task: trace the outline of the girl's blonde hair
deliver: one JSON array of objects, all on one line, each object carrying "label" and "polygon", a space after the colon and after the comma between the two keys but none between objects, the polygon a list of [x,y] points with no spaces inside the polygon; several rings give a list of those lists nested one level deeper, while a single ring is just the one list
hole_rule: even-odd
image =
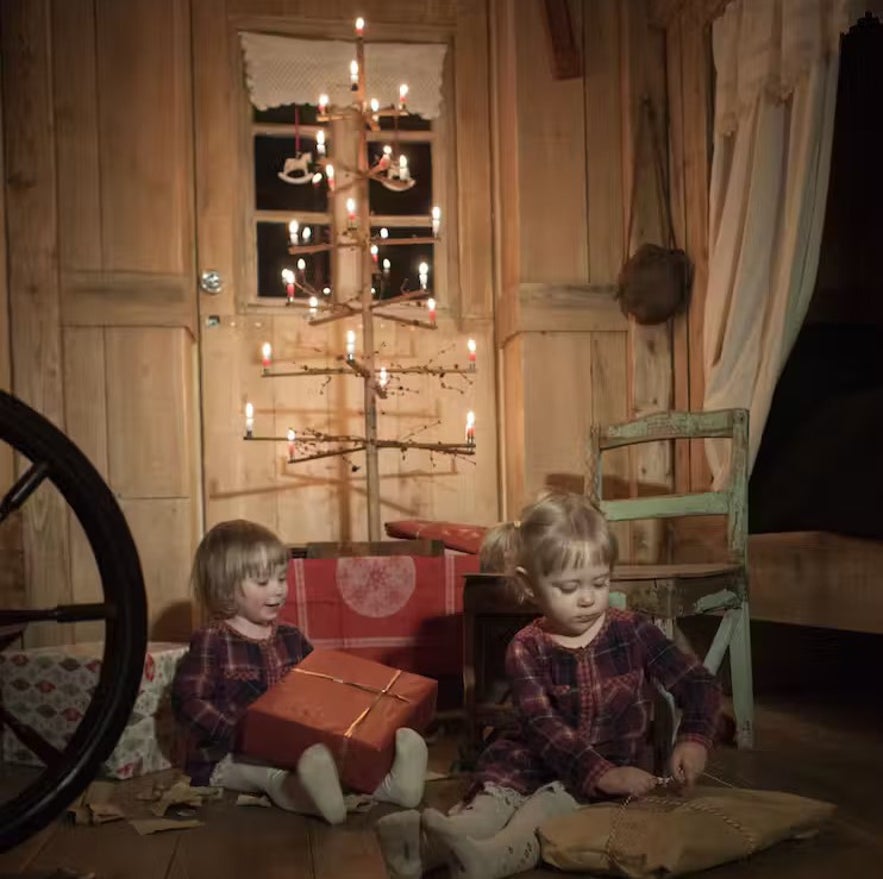
[{"label": "girl's blonde hair", "polygon": [[487,531],[482,541],[478,554],[480,572],[487,573],[513,574],[516,564],[516,556],[519,544],[518,531],[518,523],[512,522],[502,522],[494,526]]},{"label": "girl's blonde hair", "polygon": [[252,577],[260,579],[269,577],[275,569],[287,563],[288,551],[278,537],[270,530],[256,523],[241,519],[222,522],[216,525],[205,534],[196,551],[191,576],[191,585],[201,604],[213,618],[229,618],[235,614],[235,595],[245,578]]},{"label": "girl's blonde hair", "polygon": [[523,509],[517,531],[518,538],[515,558],[521,587],[528,591],[543,577],[568,569],[592,565],[602,565],[613,568],[617,557],[617,546],[615,538],[603,513],[586,496],[573,493],[551,493]]}]

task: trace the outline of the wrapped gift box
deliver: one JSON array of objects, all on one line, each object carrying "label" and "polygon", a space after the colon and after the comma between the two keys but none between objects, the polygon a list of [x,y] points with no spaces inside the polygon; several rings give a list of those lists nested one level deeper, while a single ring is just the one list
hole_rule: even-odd
[{"label": "wrapped gift box", "polygon": [[462,607],[464,574],[478,571],[477,556],[447,554],[433,557],[391,556],[372,556],[329,559],[293,559],[289,566],[289,593],[282,617],[297,626],[316,647],[340,650],[418,674],[436,676],[460,676],[462,669]]},{"label": "wrapped gift box", "polygon": [[[5,652],[0,655],[0,698],[6,711],[21,723],[30,727],[56,749],[63,749],[76,729],[91,700],[92,692],[97,683],[103,655],[103,645],[99,643],[76,644]],[[186,645],[153,641],[148,646],[141,686],[129,721],[115,749],[102,768],[109,777],[124,779],[169,768],[176,762],[177,736],[169,699],[172,680],[178,662],[187,650]],[[8,727],[2,729],[2,751],[5,762],[42,766],[41,760],[20,741]]]},{"label": "wrapped gift box", "polygon": [[316,650],[250,706],[240,726],[239,748],[243,754],[274,766],[294,768],[302,752],[315,743],[325,743],[334,755],[343,785],[356,792],[372,793],[390,769],[394,756],[396,731],[403,726],[422,731],[434,716],[437,686],[435,681],[338,651]]}]

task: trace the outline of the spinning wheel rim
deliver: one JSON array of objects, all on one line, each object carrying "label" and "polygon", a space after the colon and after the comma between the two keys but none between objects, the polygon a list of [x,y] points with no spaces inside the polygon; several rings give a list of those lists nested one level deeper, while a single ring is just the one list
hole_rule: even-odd
[{"label": "spinning wheel rim", "polygon": [[99,571],[106,606],[104,649],[99,679],[85,715],[56,763],[46,768],[40,777],[7,802],[0,804],[0,852],[13,847],[49,823],[80,794],[93,779],[102,762],[110,755],[129,719],[140,686],[147,643],[147,610],[142,572],[137,550],[121,509],[103,478],[72,441],[40,414],[7,393],[0,390],[0,438],[31,461],[49,463],[48,478],[76,516],[88,540]]}]

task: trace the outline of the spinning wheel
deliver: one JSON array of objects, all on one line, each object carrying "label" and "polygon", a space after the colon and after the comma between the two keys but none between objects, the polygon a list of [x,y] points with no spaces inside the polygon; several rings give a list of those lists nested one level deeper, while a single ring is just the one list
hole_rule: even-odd
[{"label": "spinning wheel", "polygon": [[[0,439],[29,460],[30,465],[0,501],[0,528],[7,517],[23,505],[47,479],[66,500],[86,534],[100,574],[104,600],[100,603],[67,605],[44,609],[0,609],[0,630],[18,632],[29,623],[49,621],[60,623],[103,621],[105,627],[104,650],[99,680],[85,714],[67,746],[62,751],[44,750],[47,764],[42,774],[10,800],[0,805],[0,851],[6,850],[39,830],[64,809],[92,780],[101,763],[110,755],[128,720],[141,682],[146,645],[146,604],[142,574],[136,548],[121,511],[111,491],[90,462],[67,437],[33,409],[0,390]],[[15,721],[7,716],[3,719],[13,728]]]}]

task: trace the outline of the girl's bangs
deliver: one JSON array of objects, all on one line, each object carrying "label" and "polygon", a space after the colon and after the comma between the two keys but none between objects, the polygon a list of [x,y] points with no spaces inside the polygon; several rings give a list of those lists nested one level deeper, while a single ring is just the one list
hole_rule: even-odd
[{"label": "girl's bangs", "polygon": [[581,540],[577,539],[564,541],[552,539],[538,546],[536,561],[541,575],[546,576],[562,571],[598,566],[610,566],[613,561],[612,545],[609,540]]}]

